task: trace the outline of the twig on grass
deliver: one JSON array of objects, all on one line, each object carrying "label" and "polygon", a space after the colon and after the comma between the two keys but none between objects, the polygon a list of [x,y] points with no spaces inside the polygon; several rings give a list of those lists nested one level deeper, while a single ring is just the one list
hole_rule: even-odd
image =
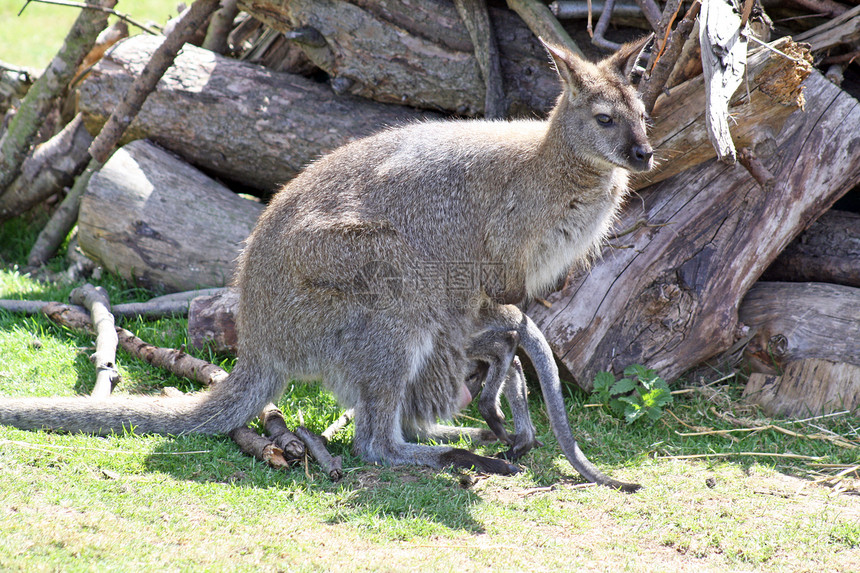
[{"label": "twig on grass", "polygon": [[308,451],[320,465],[324,471],[332,481],[338,481],[343,478],[342,459],[340,455],[332,457],[325,446],[325,442],[322,437],[311,432],[306,427],[299,425],[294,432],[305,444]]},{"label": "twig on grass", "polygon": [[331,424],[322,432],[321,436],[327,444],[332,439],[334,435],[345,428],[354,418],[354,409],[348,409],[336,420]]},{"label": "twig on grass", "polygon": [[299,437],[288,429],[282,413],[274,404],[270,403],[265,407],[260,415],[260,419],[268,436],[277,446],[283,450],[285,456],[289,459],[298,460],[303,458],[306,454],[306,447]]},{"label": "twig on grass", "polygon": [[114,318],[110,310],[110,301],[106,290],[102,287],[95,287],[89,283],[83,286],[74,289],[70,295],[71,302],[82,305],[89,310],[96,333],[96,352],[90,357],[96,366],[97,375],[95,385],[91,394],[92,399],[103,399],[109,397],[113,389],[121,379],[116,366],[116,352],[118,340]]},{"label": "twig on grass", "polygon": [[655,456],[659,460],[682,460],[701,459],[722,458],[735,456],[748,457],[771,457],[812,461],[820,461],[826,458],[823,456],[808,456],[795,454],[781,453],[753,452],[728,452],[724,453],[694,454],[689,455],[667,456]]},{"label": "twig on grass", "polygon": [[229,432],[229,436],[240,448],[244,453],[268,464],[272,467],[278,469],[288,469],[290,464],[284,456],[284,452],[269,439],[260,435],[256,432],[246,426],[242,426]]}]

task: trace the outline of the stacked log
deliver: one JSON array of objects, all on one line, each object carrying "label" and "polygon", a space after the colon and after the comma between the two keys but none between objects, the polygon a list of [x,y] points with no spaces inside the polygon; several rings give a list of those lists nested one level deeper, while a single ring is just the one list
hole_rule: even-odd
[{"label": "stacked log", "polygon": [[[808,64],[814,59],[830,77],[847,77],[860,41],[860,7],[841,7],[813,28],[794,18],[789,31],[813,50],[784,38],[763,49],[751,44],[742,87],[727,96],[732,145],[744,167],[718,161],[705,122],[705,84],[695,35],[683,46],[682,63],[654,105],[652,137],[660,167],[633,181],[635,190],[601,259],[587,271],[570,274],[563,288],[528,308],[573,380],[587,390],[597,371],[621,372],[628,364],[644,364],[670,379],[741,344],[753,369],[748,395],[761,397],[768,411],[778,415],[829,408],[857,386],[857,346],[818,341],[813,331],[847,342],[858,340],[847,317],[856,297],[860,284],[859,214],[828,212],[831,205],[860,183],[860,152],[855,133],[860,117],[856,101]],[[524,2],[488,6],[491,42],[464,23],[455,3],[442,0],[239,0],[240,22],[221,49],[245,60],[186,45],[134,120],[119,151],[92,177],[82,201],[78,225],[80,247],[104,267],[144,286],[167,291],[227,285],[239,250],[263,206],[235,194],[241,190],[265,199],[315,158],[343,144],[392,125],[450,116],[482,116],[492,100],[486,55],[474,47],[496,45],[504,116],[540,116],[552,107],[560,86],[534,30],[555,34],[557,29],[519,16]],[[122,41],[97,62],[77,88],[77,106],[87,130],[94,136],[163,39],[142,35]],[[236,348],[232,320],[237,296],[229,291],[192,303],[189,338],[197,345],[213,341],[223,350]],[[614,21],[638,26],[618,33],[603,27],[594,35],[599,46],[634,37],[655,26],[655,15],[638,13],[631,2]],[[580,20],[564,24],[579,43],[588,38]],[[812,378],[820,391],[803,393],[797,391],[799,381]],[[0,190],[0,217],[5,211],[12,195]],[[765,3],[765,10],[788,10],[790,19],[798,9]],[[769,281],[812,282],[789,287]],[[578,49],[562,30],[558,40]],[[560,1],[553,4],[557,14],[569,9]]]}]

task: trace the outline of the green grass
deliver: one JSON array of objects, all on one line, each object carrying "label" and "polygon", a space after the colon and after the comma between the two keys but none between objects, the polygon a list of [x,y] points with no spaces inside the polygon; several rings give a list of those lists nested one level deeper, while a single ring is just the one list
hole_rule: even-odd
[{"label": "green grass", "polygon": [[[19,17],[18,13],[25,4],[25,0],[0,0],[0,61],[20,66],[27,66],[42,69],[49,63],[61,46],[68,31],[78,15],[78,9],[68,7],[31,2]],[[141,23],[153,22],[161,26],[170,18],[176,15],[176,0],[137,0],[133,2],[119,2],[115,8],[118,12],[125,13]],[[139,33],[136,28],[130,26],[130,34]]]},{"label": "green grass", "polygon": [[[731,429],[726,414],[761,425],[770,423],[741,401],[742,379],[730,378],[714,386],[680,394],[659,422],[626,424],[601,408],[587,407],[588,397],[574,388],[567,388],[571,424],[587,455],[615,478],[643,483],[646,489],[632,496],[596,487],[584,487],[558,450],[537,391],[533,388],[531,408],[543,446],[521,459],[522,473],[512,477],[483,476],[467,472],[367,465],[350,453],[352,427],[335,437],[330,449],[344,458],[345,479],[332,484],[312,462],[286,471],[276,471],[246,456],[226,437],[164,437],[121,435],[105,438],[0,428],[0,570],[286,570],[482,570],[501,566],[507,570],[699,571],[703,570],[856,571],[860,566],[860,498],[813,481],[829,471],[814,464],[857,464],[857,450],[806,437],[792,437],[772,430],[726,435],[680,436],[696,429]],[[0,396],[87,394],[96,375],[88,359],[93,339],[57,326],[46,319],[0,312]],[[33,239],[35,223],[19,219],[0,226],[0,297],[65,300],[73,285],[39,283],[17,271]],[[315,385],[294,382],[281,403],[290,424],[298,423],[298,411],[312,429],[321,430],[341,413],[332,396]],[[195,385],[157,370],[121,352],[117,357],[123,381],[117,393],[157,392],[165,384],[193,391]],[[154,344],[177,347],[186,343],[184,319],[127,322],[123,325]],[[839,416],[810,424],[781,424],[799,434],[831,432],[858,446],[858,417]],[[101,280],[115,302],[146,299],[150,294],[109,275]],[[819,461],[738,454],[766,452],[819,457]],[[724,458],[685,460],[666,456],[735,453]],[[192,351],[229,369],[233,358]],[[481,424],[473,406],[459,423]],[[487,446],[480,451],[491,454],[500,448]],[[856,479],[841,485],[856,488]]]}]

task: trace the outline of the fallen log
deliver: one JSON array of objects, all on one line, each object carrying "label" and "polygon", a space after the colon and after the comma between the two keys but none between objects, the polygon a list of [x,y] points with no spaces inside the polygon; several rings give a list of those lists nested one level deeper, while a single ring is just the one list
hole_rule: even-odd
[{"label": "fallen log", "polygon": [[[729,100],[728,107],[732,119],[731,138],[736,148],[755,148],[760,142],[771,140],[778,133],[789,116],[805,104],[801,86],[812,69],[810,56],[804,48],[788,39],[782,39],[774,44],[776,48],[788,55],[791,59],[769,50],[761,49],[751,54],[747,62],[745,82]],[[658,162],[654,170],[633,177],[633,187],[639,189],[687,170],[717,155],[710,141],[705,121],[706,109],[705,78],[700,75],[672,88],[658,98],[653,111],[654,125],[649,134]]]},{"label": "fallen log", "polygon": [[813,358],[860,366],[860,289],[848,286],[819,283],[757,282],[744,297],[739,309],[739,320],[752,331],[753,336],[743,353],[755,372],[774,374],[786,368],[789,363]]},{"label": "fallen log", "polygon": [[855,100],[825,79],[814,71],[804,83],[807,111],[793,113],[775,141],[762,141],[755,150],[776,179],[775,190],[766,194],[741,166],[728,166],[713,160],[651,187],[629,202],[618,223],[616,237],[590,271],[571,274],[564,289],[547,297],[548,306],[533,303],[527,310],[544,332],[556,354],[581,386],[590,389],[595,373],[606,369],[618,373],[631,364],[645,364],[670,380],[703,361],[729,348],[743,333],[738,327],[737,309],[745,293],[784,247],[837,199],[860,182],[860,152],[856,128],[860,121],[860,111]]},{"label": "fallen log", "polygon": [[[262,67],[222,57],[205,50],[186,45],[145,103],[122,142],[146,137],[189,161],[222,177],[269,192],[274,191],[316,157],[349,141],[387,127],[434,116],[403,107],[378,104],[351,97],[337,97],[328,87],[299,76],[273,72]],[[119,96],[125,92],[133,79],[142,69],[160,42],[157,38],[139,35],[120,42],[91,72],[79,88],[79,106],[89,131],[94,134],[101,128]]]},{"label": "fallen log", "polygon": [[[315,64],[331,75],[336,90],[388,103],[396,103],[472,116],[483,114],[486,89],[467,28],[460,19],[453,3],[440,0],[413,2],[397,0],[294,0],[287,2],[272,0],[239,0],[242,9],[278,31],[294,35],[295,41]],[[555,74],[547,64],[547,55],[535,36],[522,20],[511,11],[491,7],[489,11],[491,25],[497,38],[505,95],[506,115],[532,115],[549,111],[560,90]]]},{"label": "fallen log", "polygon": [[743,395],[746,399],[759,405],[767,415],[775,417],[804,417],[824,415],[838,411],[854,411],[860,408],[860,367],[851,364],[839,363],[818,359],[807,359],[789,363],[782,375],[755,373],[751,374]]},{"label": "fallen log", "polygon": [[799,235],[778,257],[763,274],[762,279],[767,281],[812,282],[821,282],[860,287],[860,214],[847,211],[829,210]]},{"label": "fallen log", "polygon": [[173,291],[225,285],[231,277],[234,262],[244,240],[249,234],[263,206],[240,197],[169,153],[146,141],[136,141],[118,150],[92,178],[82,200],[78,223],[80,248],[93,260],[131,281],[155,290]]},{"label": "fallen log", "polygon": [[74,181],[74,177],[83,170],[90,158],[88,148],[93,139],[83,126],[82,118],[78,115],[59,133],[36,148],[32,154],[23,162],[19,176],[12,182],[5,193],[0,196],[0,222],[22,214],[54,194],[60,192]]}]

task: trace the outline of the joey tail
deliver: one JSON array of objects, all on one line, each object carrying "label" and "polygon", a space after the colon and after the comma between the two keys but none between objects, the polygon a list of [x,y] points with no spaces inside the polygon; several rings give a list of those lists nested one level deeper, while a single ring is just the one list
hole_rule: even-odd
[{"label": "joey tail", "polygon": [[[178,397],[136,396],[112,396],[103,400],[93,400],[87,396],[38,398],[0,398],[0,424],[31,430],[47,429],[73,433],[104,435],[132,430],[139,434],[151,434],[178,435],[187,433],[222,434],[247,423],[259,414],[267,403],[278,397],[280,388],[270,374],[263,374],[256,369],[237,364],[228,378],[214,385],[210,390]],[[264,386],[269,392],[260,392]]]},{"label": "joey tail", "polygon": [[532,361],[536,370],[553,432],[563,452],[573,467],[588,481],[615,489],[630,493],[635,492],[641,488],[640,484],[623,482],[610,478],[589,461],[578,445],[572,434],[562,396],[559,374],[557,366],[552,358],[553,354],[545,338],[534,322],[528,316],[523,315],[527,335],[521,336],[520,344]]}]

